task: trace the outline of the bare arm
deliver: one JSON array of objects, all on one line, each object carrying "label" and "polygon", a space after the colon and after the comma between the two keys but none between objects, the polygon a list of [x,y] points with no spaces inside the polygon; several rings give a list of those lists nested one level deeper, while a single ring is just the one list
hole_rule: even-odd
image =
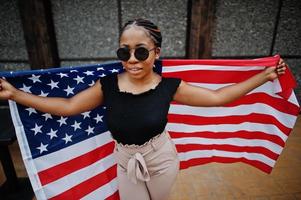
[{"label": "bare arm", "polygon": [[78,114],[92,109],[102,104],[103,100],[103,95],[101,87],[100,81],[98,80],[95,85],[81,92],[70,98],[45,97],[42,97],[28,93],[22,91],[15,88],[8,82],[0,78],[0,99],[9,99],[17,102],[28,107],[34,108],[38,110],[43,112],[61,116],[68,116]]},{"label": "bare arm", "polygon": [[190,85],[183,81],[181,83],[174,97],[174,100],[187,105],[196,106],[220,106],[226,104],[235,100],[246,94],[252,90],[270,80],[274,80],[280,75],[284,73],[285,68],[285,64],[282,59],[281,59],[277,67],[269,67],[264,71],[240,83],[229,86],[224,87],[217,90],[212,90],[204,88],[194,86]]}]

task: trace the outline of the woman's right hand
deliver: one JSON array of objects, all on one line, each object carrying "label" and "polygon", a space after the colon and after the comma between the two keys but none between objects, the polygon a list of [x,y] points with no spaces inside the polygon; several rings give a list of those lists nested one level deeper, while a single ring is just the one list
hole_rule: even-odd
[{"label": "woman's right hand", "polygon": [[5,80],[0,78],[0,99],[1,99],[5,100],[12,99],[13,95],[17,89],[8,82]]}]

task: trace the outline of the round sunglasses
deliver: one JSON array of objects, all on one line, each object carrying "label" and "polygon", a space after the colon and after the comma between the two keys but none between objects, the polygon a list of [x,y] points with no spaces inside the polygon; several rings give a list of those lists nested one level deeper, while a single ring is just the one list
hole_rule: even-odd
[{"label": "round sunglasses", "polygon": [[[135,48],[134,55],[137,60],[142,61],[146,60],[149,56],[149,52],[155,49],[156,49],[156,47],[149,50],[144,47],[137,47],[139,48]],[[123,48],[119,48],[116,52],[118,59],[119,59],[123,61],[128,61],[130,59],[131,55],[131,50],[130,48],[122,47]]]}]

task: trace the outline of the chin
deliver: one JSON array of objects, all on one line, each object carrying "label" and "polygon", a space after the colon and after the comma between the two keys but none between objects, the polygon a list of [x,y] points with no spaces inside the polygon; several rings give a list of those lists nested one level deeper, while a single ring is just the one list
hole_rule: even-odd
[{"label": "chin", "polygon": [[144,78],[146,74],[143,72],[135,73],[127,72],[130,77],[137,79],[143,79]]}]

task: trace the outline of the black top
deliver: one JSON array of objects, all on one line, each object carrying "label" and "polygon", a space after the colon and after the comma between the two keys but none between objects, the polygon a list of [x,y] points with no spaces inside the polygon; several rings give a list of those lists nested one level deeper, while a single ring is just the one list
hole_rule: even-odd
[{"label": "black top", "polygon": [[107,109],[107,123],[109,131],[111,132],[113,137],[118,143],[142,145],[153,137],[163,132],[167,123],[167,116],[170,104],[177,89],[181,81],[180,79],[174,78],[163,78],[155,88],[139,94],[134,94],[122,91],[119,91],[117,74],[113,74],[100,79],[104,96],[104,103]]}]

